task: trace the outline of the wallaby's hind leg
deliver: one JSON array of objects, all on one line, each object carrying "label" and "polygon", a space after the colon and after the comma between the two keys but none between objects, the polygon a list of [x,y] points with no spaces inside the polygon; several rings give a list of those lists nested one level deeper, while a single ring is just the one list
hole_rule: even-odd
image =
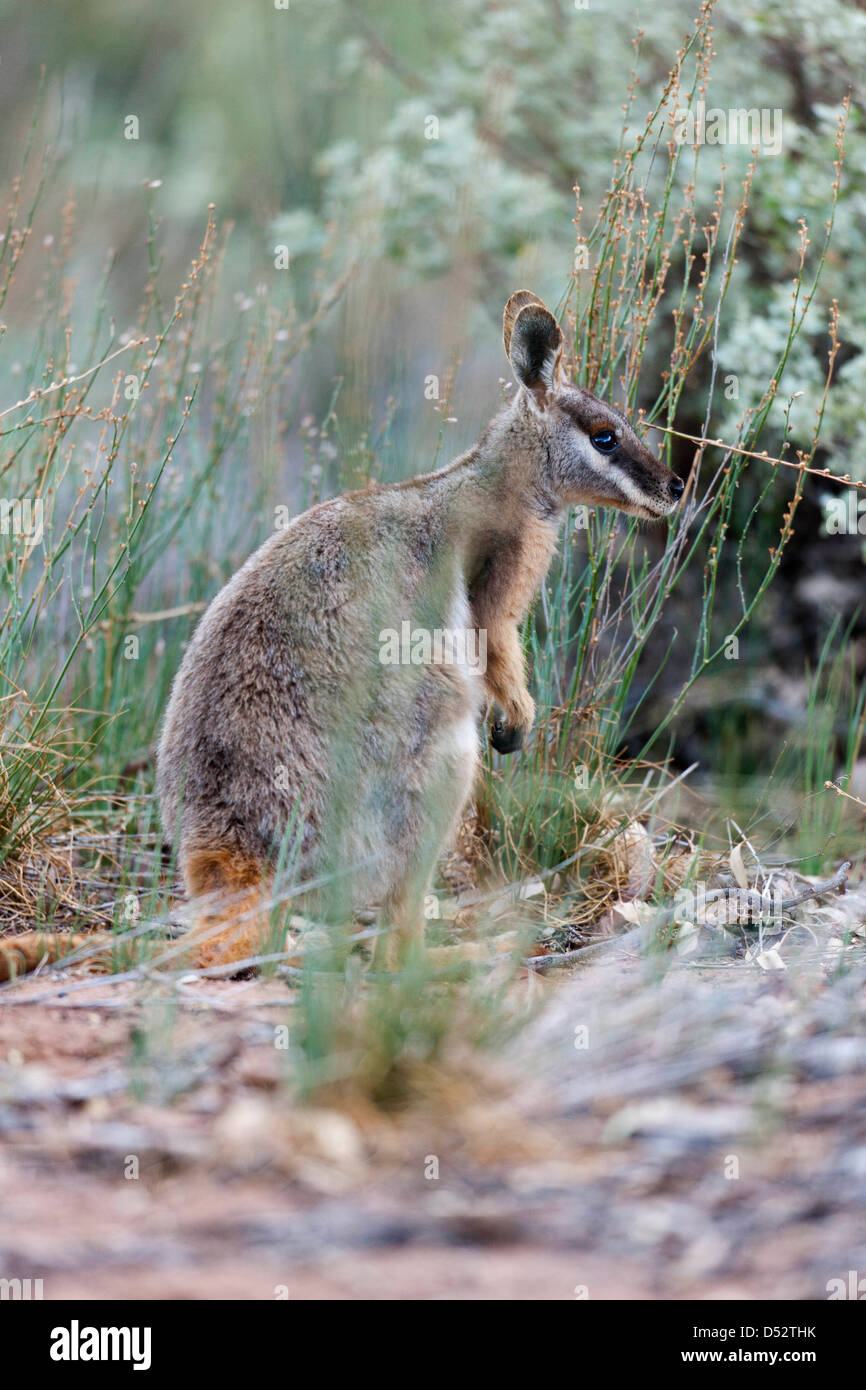
[{"label": "wallaby's hind leg", "polygon": [[425,927],[425,898],[430,893],[439,854],[453,841],[471,797],[477,758],[477,731],[474,715],[466,718],[456,729],[451,747],[445,746],[445,756],[450,755],[446,781],[439,777],[432,783],[427,796],[427,813],[418,821],[414,843],[408,842],[403,848],[402,863],[406,866],[402,875],[391,884],[384,897],[380,919],[384,934],[377,939],[373,964],[393,970],[410,951],[424,947]]},{"label": "wallaby's hind leg", "polygon": [[[424,891],[419,894],[416,887],[403,884],[386,898],[380,917],[383,934],[377,938],[373,959],[374,968],[394,971],[399,968],[412,948],[420,948],[425,945]],[[447,967],[470,962],[491,962],[498,956],[513,954],[521,945],[521,932],[511,930],[490,938],[462,942],[458,945],[425,947],[425,957],[428,966]],[[425,890],[432,879],[432,872]]]},{"label": "wallaby's hind leg", "polygon": [[413,947],[420,948],[424,941],[424,899],[432,878],[432,867],[422,880],[416,875],[410,876],[391,889],[383,901],[379,924],[383,933],[377,938],[373,954],[373,967],[388,970],[396,970]]},{"label": "wallaby's hind leg", "polygon": [[267,875],[262,863],[231,849],[200,849],[182,853],[182,871],[188,894],[193,901],[194,924],[188,940],[193,950],[196,967],[206,967],[240,961],[259,954],[267,938],[270,917],[264,906],[267,899]]}]

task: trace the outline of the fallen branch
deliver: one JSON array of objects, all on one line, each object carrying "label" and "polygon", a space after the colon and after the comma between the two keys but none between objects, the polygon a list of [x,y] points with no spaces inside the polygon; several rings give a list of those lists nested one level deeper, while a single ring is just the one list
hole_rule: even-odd
[{"label": "fallen branch", "polygon": [[[642,948],[653,940],[659,930],[672,924],[676,915],[676,908],[669,908],[662,911],[649,922],[622,935],[564,952],[532,957],[524,957],[521,962],[526,968],[536,972],[542,972],[553,968],[596,960],[601,956],[611,954],[618,949],[630,949],[639,944]],[[807,887],[776,905],[786,912],[806,901],[840,891],[847,886],[847,875],[852,866],[851,861],[845,860],[830,879]],[[705,899],[706,904],[726,899],[730,890],[722,889],[707,893]],[[765,900],[755,891],[756,904],[761,904]]]}]

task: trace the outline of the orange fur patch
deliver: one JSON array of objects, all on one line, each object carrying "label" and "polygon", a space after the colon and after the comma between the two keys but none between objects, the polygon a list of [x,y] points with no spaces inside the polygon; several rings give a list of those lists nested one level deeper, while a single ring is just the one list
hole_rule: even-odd
[{"label": "orange fur patch", "polygon": [[188,939],[197,967],[204,968],[243,960],[259,954],[269,927],[269,913],[263,906],[267,892],[267,879],[262,865],[228,849],[195,850],[184,857],[183,872],[188,895],[195,900],[207,896],[211,901],[194,906],[194,925]]}]

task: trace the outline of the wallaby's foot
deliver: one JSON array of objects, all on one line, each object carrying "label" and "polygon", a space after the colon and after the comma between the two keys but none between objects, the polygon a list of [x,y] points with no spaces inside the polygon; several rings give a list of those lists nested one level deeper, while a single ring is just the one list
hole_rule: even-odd
[{"label": "wallaby's foot", "polygon": [[371,963],[371,969],[393,972],[403,969],[413,961],[436,968],[492,961],[499,957],[512,954],[521,947],[522,935],[514,930],[449,946],[430,946],[425,943],[424,922],[420,919],[410,928],[393,926],[377,938]]},{"label": "wallaby's foot", "polygon": [[511,930],[492,937],[486,937],[450,946],[431,947],[427,949],[427,959],[430,964],[439,968],[464,963],[491,962],[500,957],[512,954],[521,948],[523,938],[520,932]]},{"label": "wallaby's foot", "polygon": [[184,857],[183,872],[188,894],[193,899],[206,899],[194,909],[194,925],[186,940],[191,956],[191,963],[197,968],[208,968],[247,960],[261,953],[265,947],[270,926],[269,915],[264,906],[267,886],[263,865],[229,849],[189,851]]},{"label": "wallaby's foot", "polygon": [[[250,960],[261,953],[262,923],[254,916],[251,920],[248,914],[255,911],[256,899],[242,900],[219,915],[212,911],[197,916],[193,927],[183,943],[189,948],[189,963],[192,968],[203,969]],[[244,921],[237,921],[242,916]]]}]

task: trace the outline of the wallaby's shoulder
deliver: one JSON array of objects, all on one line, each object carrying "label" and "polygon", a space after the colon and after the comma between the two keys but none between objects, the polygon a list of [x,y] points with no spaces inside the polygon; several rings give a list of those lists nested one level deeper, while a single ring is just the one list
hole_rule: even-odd
[{"label": "wallaby's shoulder", "polygon": [[391,563],[429,562],[431,548],[441,541],[456,512],[441,481],[449,477],[459,460],[445,468],[393,483],[373,483],[318,503],[295,516],[257,548],[219,594],[221,607],[244,594],[258,593],[274,585],[290,588],[297,595],[307,584],[322,589],[359,583],[380,554]]},{"label": "wallaby's shoulder", "polygon": [[431,507],[423,489],[375,483],[320,502],[295,516],[261,544],[218,592],[203,616],[196,635],[200,644],[212,633],[229,625],[236,627],[262,611],[275,615],[282,610],[316,612],[361,599],[377,573],[377,555],[389,564],[406,566],[425,558],[441,533],[435,507]]}]

